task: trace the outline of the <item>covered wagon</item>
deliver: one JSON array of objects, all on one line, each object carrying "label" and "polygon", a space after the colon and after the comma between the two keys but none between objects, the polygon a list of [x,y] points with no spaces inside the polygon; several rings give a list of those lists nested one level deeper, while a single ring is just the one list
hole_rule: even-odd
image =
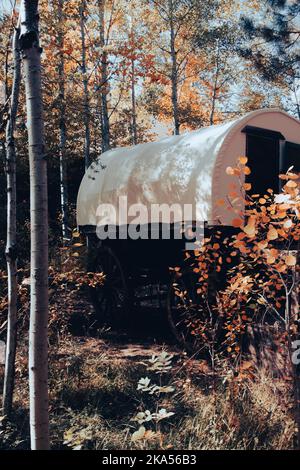
[{"label": "covered wagon", "polygon": [[[243,214],[242,198],[236,197],[237,207],[219,202],[227,200],[233,186],[242,197],[245,181],[251,183],[251,193],[263,194],[269,189],[280,191],[279,174],[293,166],[295,171],[300,171],[300,122],[286,113],[275,109],[265,109],[252,112],[241,118],[222,124],[204,128],[177,136],[166,137],[158,141],[127,148],[119,148],[105,152],[87,170],[79,190],[77,205],[77,224],[89,239],[91,269],[102,271],[106,274],[106,282],[103,288],[95,291],[94,300],[101,317],[113,319],[130,302],[142,301],[149,293],[145,286],[150,286],[158,302],[163,302],[171,281],[169,268],[180,266],[186,246],[186,237],[174,236],[175,227],[183,223],[200,224],[205,231],[227,233],[233,230],[234,213]],[[251,173],[242,178],[228,175],[226,168],[235,167],[238,157],[247,155]],[[165,226],[171,227],[168,238],[163,236]],[[155,226],[155,230],[151,231],[151,226]]]}]

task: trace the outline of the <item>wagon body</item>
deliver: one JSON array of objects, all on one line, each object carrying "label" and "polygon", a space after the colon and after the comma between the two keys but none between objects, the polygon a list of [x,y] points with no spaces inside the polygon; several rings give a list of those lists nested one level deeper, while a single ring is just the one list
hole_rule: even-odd
[{"label": "wagon body", "polygon": [[[264,109],[250,113],[243,117],[224,124],[212,126],[177,136],[167,137],[159,141],[127,148],[115,149],[104,153],[88,169],[80,186],[77,203],[77,222],[80,229],[89,237],[91,257],[97,255],[99,248],[105,256],[112,252],[116,264],[114,269],[122,271],[119,281],[128,290],[128,282],[133,290],[139,285],[147,283],[169,283],[169,268],[181,265],[186,244],[184,237],[178,240],[146,237],[142,239],[123,238],[118,236],[99,241],[97,231],[107,226],[116,227],[118,232],[136,222],[136,212],[127,209],[142,206],[144,211],[139,212],[138,226],[146,228],[143,233],[156,223],[161,231],[166,224],[172,227],[183,222],[203,223],[206,234],[212,235],[216,230],[225,237],[234,231],[233,219],[244,212],[244,182],[252,183],[251,193],[264,194],[270,187],[276,193],[280,191],[279,174],[293,166],[295,171],[300,172],[300,122],[286,113],[275,109]],[[243,177],[229,176],[225,170],[229,167],[236,167],[237,159],[243,155],[247,155],[252,174]],[[152,214],[152,207],[175,206],[181,210]],[[220,204],[220,201],[227,201],[234,188],[237,196],[233,204]],[[127,217],[125,221],[120,202],[126,200]],[[114,210],[104,214],[100,209],[107,205]],[[192,212],[185,213],[185,206],[192,206]],[[98,262],[93,269],[103,269],[103,265]]]}]

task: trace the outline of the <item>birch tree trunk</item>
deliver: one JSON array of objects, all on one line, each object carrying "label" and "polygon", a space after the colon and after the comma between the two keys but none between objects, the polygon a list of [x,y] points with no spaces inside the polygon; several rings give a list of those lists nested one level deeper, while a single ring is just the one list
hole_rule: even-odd
[{"label": "birch tree trunk", "polygon": [[175,44],[175,37],[174,14],[174,9],[173,0],[169,0],[168,6],[169,8],[170,33],[170,41],[171,55],[172,67],[171,76],[172,98],[173,119],[174,123],[174,134],[179,136],[180,130],[179,116],[178,103],[178,75],[177,60],[177,56]]},{"label": "birch tree trunk", "polygon": [[58,0],[58,36],[59,58],[58,70],[59,88],[59,111],[60,115],[59,122],[59,150],[60,172],[60,199],[62,222],[62,233],[63,241],[70,239],[70,233],[68,225],[68,196],[67,179],[66,156],[65,148],[66,146],[66,123],[65,108],[66,110],[65,101],[65,72],[64,49],[64,21],[63,0]]},{"label": "birch tree trunk", "polygon": [[216,66],[214,83],[213,87],[212,104],[210,116],[210,125],[214,125],[214,120],[216,105],[217,95],[218,89],[218,85],[220,69],[220,50],[219,43],[218,41],[217,46]]},{"label": "birch tree trunk", "polygon": [[88,168],[90,164],[90,112],[89,102],[88,81],[86,63],[86,42],[85,25],[86,17],[85,19],[86,5],[86,1],[82,0],[80,7],[80,21],[81,43],[81,56],[81,67],[83,80],[84,96],[84,121],[85,131],[84,150],[85,168]]},{"label": "birch tree trunk", "polygon": [[31,445],[32,450],[49,449],[48,383],[48,352],[47,335],[48,313],[48,212],[47,189],[47,168],[44,145],[44,133],[43,110],[41,87],[41,50],[39,46],[39,31],[38,0],[22,0],[20,12],[21,18],[20,41],[20,48],[22,52],[26,100],[30,174],[30,210],[31,232],[31,279],[30,312],[29,347],[29,381],[30,403],[30,423]]},{"label": "birch tree trunk", "polygon": [[131,61],[131,91],[132,111],[132,142],[135,146],[138,142],[137,131],[137,123],[136,108],[136,104],[135,83],[135,62],[133,58]]},{"label": "birch tree trunk", "polygon": [[17,273],[17,269],[16,214],[16,155],[14,134],[19,100],[19,96],[21,75],[21,59],[19,47],[19,35],[20,31],[18,25],[14,32],[12,48],[13,50],[13,79],[9,117],[6,129],[6,160],[7,182],[7,240],[6,251],[8,282],[8,316],[7,331],[6,354],[4,383],[3,394],[3,413],[7,418],[10,415],[12,406],[15,374],[15,360],[17,337],[17,298],[18,294]]},{"label": "birch tree trunk", "polygon": [[296,87],[294,87],[293,92],[293,94],[295,101],[297,112],[298,119],[300,120],[300,105],[298,95],[298,91]]},{"label": "birch tree trunk", "polygon": [[[297,254],[297,262],[296,266],[295,275],[294,286],[291,293],[290,322],[296,325],[297,332],[294,336],[293,340],[298,341],[300,340],[300,312],[299,308],[300,304],[300,275],[299,271],[300,261],[300,244],[298,241]],[[293,379],[294,397],[295,419],[297,431],[297,445],[296,447],[298,451],[300,448],[300,364],[294,364],[291,359],[291,364]],[[289,354],[292,355],[292,350]],[[290,332],[287,333],[290,335]]]},{"label": "birch tree trunk", "polygon": [[101,65],[101,84],[100,88],[102,109],[101,113],[102,117],[102,152],[109,150],[110,146],[110,127],[108,107],[107,92],[109,84],[108,81],[108,58],[107,53],[105,49],[106,44],[105,35],[105,0],[98,0],[99,19],[100,41],[100,47],[102,48]]}]

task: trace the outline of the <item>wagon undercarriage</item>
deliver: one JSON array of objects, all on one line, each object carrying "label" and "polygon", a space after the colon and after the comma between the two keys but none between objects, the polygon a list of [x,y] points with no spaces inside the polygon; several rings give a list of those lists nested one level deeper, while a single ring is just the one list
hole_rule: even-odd
[{"label": "wagon undercarriage", "polygon": [[[91,289],[91,296],[99,325],[105,325],[117,330],[134,326],[133,322],[136,315],[143,309],[156,309],[168,322],[170,330],[177,341],[188,350],[201,349],[198,336],[192,334],[194,325],[198,322],[214,321],[207,302],[197,294],[198,278],[185,255],[185,245],[184,240],[115,240],[99,241],[95,233],[89,233],[89,263],[88,270],[94,272],[103,272],[105,276],[105,281],[103,286]],[[222,286],[222,278],[220,274],[216,280],[212,272],[210,279],[212,293]],[[223,237],[228,236],[233,230],[227,227],[223,231]],[[206,236],[212,235],[212,228],[206,228]],[[218,228],[219,238],[221,232]]]}]

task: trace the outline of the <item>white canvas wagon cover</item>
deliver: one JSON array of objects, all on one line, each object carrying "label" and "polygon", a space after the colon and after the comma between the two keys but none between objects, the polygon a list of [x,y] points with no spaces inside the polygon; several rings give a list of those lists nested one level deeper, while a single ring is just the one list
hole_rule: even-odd
[{"label": "white canvas wagon cover", "polygon": [[[77,202],[77,222],[79,226],[98,225],[100,220],[99,205],[108,204],[114,206],[118,221],[120,196],[126,197],[128,206],[143,204],[151,215],[151,204],[174,204],[191,204],[195,209],[196,220],[226,225],[230,225],[233,218],[232,208],[225,205],[220,206],[218,200],[226,200],[231,188],[235,184],[241,188],[241,182],[226,174],[226,167],[236,165],[238,157],[246,153],[245,134],[241,132],[245,126],[253,126],[280,132],[290,141],[300,144],[300,122],[281,110],[265,109],[252,112],[243,117],[227,123],[204,128],[177,136],[166,137],[158,141],[125,148],[119,148],[105,152],[86,171],[79,190]],[[175,213],[173,223],[178,221]]]}]

